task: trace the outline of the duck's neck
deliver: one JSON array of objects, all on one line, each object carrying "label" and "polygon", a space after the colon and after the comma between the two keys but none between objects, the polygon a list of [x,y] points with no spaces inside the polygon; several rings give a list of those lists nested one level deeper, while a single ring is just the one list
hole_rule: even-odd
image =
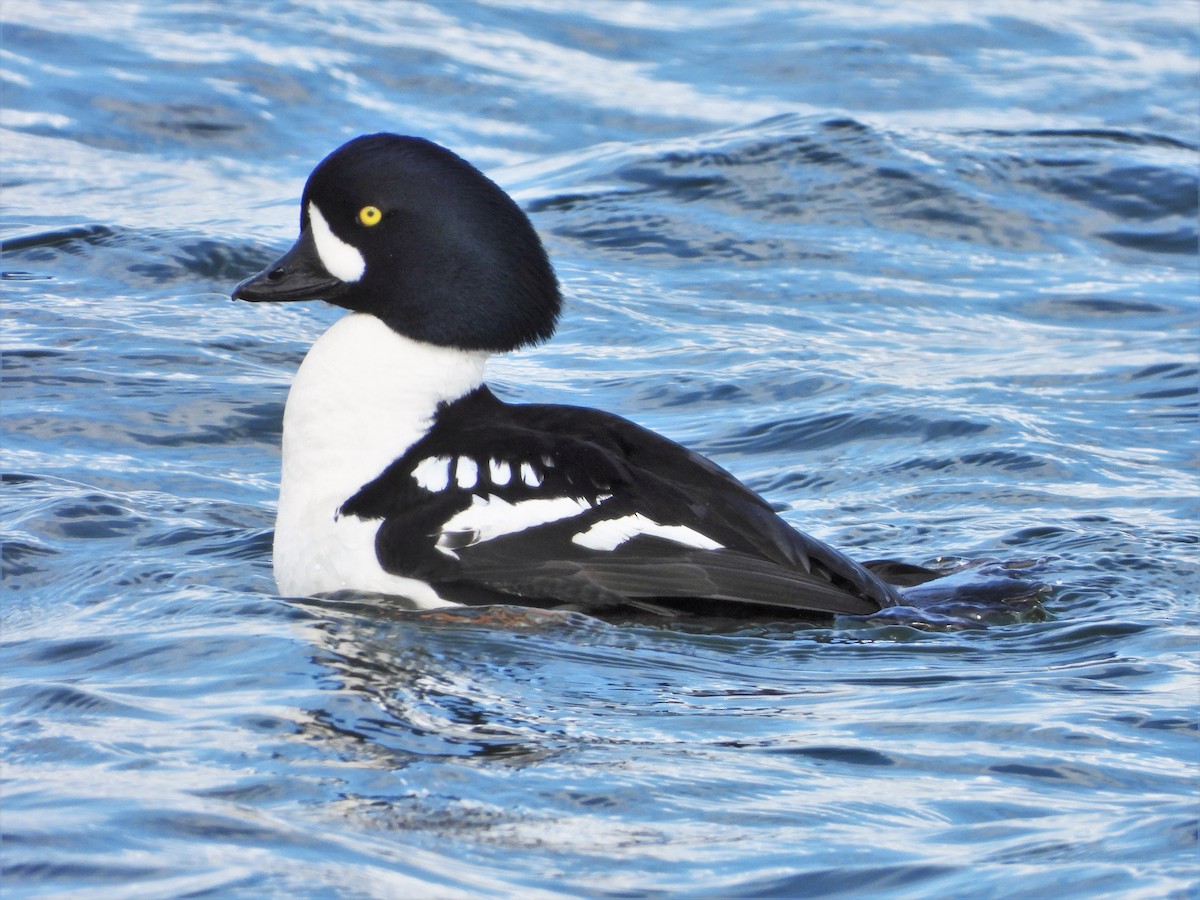
[{"label": "duck's neck", "polygon": [[286,520],[334,514],[341,503],[370,481],[428,431],[438,404],[459,398],[482,384],[488,353],[453,349],[417,342],[400,335],[371,314],[353,313],[337,321],[311,348],[293,380],[284,415],[283,464],[278,525],[286,527]]}]

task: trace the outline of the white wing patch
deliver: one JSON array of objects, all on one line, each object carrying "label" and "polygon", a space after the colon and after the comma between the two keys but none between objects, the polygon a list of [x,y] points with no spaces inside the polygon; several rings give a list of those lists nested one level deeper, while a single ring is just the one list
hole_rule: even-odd
[{"label": "white wing patch", "polygon": [[587,500],[569,497],[541,498],[512,503],[494,495],[484,496],[475,495],[472,499],[472,505],[449,519],[443,527],[443,535],[437,543],[438,549],[449,555],[455,555],[450,546],[463,547],[463,543],[452,538],[465,534],[471,537],[467,545],[484,542],[509,534],[579,515],[593,506]]},{"label": "white wing patch", "polygon": [[587,530],[573,537],[572,542],[586,548],[603,551],[612,551],[622,544],[638,536],[647,535],[667,539],[683,545],[706,550],[724,549],[721,544],[687,526],[675,525],[662,525],[638,513],[619,518],[599,521]]},{"label": "white wing patch", "polygon": [[322,264],[329,273],[344,282],[357,282],[364,274],[366,265],[363,256],[355,247],[339,238],[332,230],[316,204],[310,201],[308,206],[309,224],[317,251]]},{"label": "white wing patch", "polygon": [[412,475],[420,487],[428,491],[435,492],[444,490],[449,485],[451,458],[439,457],[424,458],[413,468]]},{"label": "white wing patch", "polygon": [[540,474],[527,462],[523,462],[520,467],[520,476],[523,482],[529,487],[536,488],[540,486],[543,480]]}]

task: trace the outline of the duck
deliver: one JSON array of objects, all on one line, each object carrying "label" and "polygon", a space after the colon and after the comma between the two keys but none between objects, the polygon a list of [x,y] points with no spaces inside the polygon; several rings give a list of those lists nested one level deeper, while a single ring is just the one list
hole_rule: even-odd
[{"label": "duck", "polygon": [[839,616],[870,616],[906,604],[905,589],[936,579],[941,573],[900,562],[859,562],[783,520],[768,501],[711,460],[621,416],[582,406],[505,402],[484,381],[488,358],[542,343],[553,336],[564,305],[558,281],[538,233],[519,205],[479,169],[443,146],[420,137],[381,133],[356,137],[326,156],[311,172],[300,199],[299,237],[283,256],[236,286],[232,298],[256,303],[321,300],[347,310],[309,349],[291,383],[283,417],[281,480],[273,545],[273,571],[280,594],[302,598],[347,591],[396,597],[414,609],[491,605],[578,611],[603,618],[827,619]]}]

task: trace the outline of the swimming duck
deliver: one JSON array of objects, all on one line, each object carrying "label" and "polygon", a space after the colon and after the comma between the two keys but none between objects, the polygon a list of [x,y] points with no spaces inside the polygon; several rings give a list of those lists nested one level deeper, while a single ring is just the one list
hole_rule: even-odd
[{"label": "swimming duck", "polygon": [[284,595],[305,596],[346,590],[397,595],[416,608],[492,604],[573,609],[599,615],[769,617],[867,616],[904,603],[902,587],[937,575],[919,567],[864,565],[786,523],[760,496],[710,460],[622,417],[580,406],[504,403],[484,383],[487,358],[549,339],[563,307],[557,279],[533,225],[514,201],[479,170],[449,150],[422,138],[383,133],[354,138],[318,163],[302,192],[299,239],[279,260],[235,287],[233,298],[256,302],[322,300],[349,310],[311,346],[291,385],[284,415],[282,475],[272,558],[278,587]]}]

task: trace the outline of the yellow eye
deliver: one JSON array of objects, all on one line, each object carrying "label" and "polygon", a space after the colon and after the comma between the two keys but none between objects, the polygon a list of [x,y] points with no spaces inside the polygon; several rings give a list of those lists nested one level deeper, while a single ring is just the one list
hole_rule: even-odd
[{"label": "yellow eye", "polygon": [[374,206],[369,205],[362,208],[358,213],[358,221],[363,225],[369,227],[376,225],[382,220],[382,213],[380,209]]}]

